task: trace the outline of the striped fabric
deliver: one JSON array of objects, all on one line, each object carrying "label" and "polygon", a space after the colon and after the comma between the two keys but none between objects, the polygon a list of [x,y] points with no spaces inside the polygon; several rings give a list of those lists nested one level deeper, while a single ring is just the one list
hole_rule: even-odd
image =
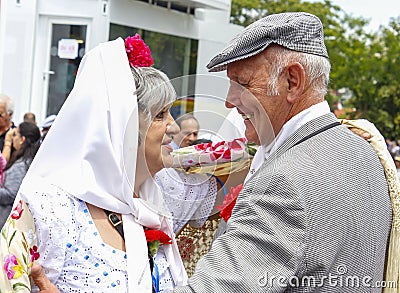
[{"label": "striped fabric", "polygon": [[278,44],[292,50],[322,56],[328,58],[328,53],[324,43],[324,36],[322,23],[319,18],[311,14],[300,12],[294,12],[290,13],[285,13],[269,15],[257,21],[245,28],[243,32],[235,37],[227,46],[224,50],[212,59],[206,67],[211,71],[221,71],[226,69],[227,64],[236,61],[248,58],[261,52],[271,44]]},{"label": "striped fabric", "polygon": [[382,166],[373,148],[364,140],[352,133],[345,126],[336,126],[296,145],[301,139],[323,127],[337,121],[333,114],[327,114],[305,124],[283,143],[274,154],[270,156],[252,178],[248,181],[238,199],[228,224],[226,233],[216,239],[209,252],[199,261],[194,274],[189,280],[189,286],[177,288],[173,292],[329,292],[346,293],[381,292],[382,288],[375,288],[377,282],[382,281],[386,248],[391,222],[391,209],[387,184]]}]

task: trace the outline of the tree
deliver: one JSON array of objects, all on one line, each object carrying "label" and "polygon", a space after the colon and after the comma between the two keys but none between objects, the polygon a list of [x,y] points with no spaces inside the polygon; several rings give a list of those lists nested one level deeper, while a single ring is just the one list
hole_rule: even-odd
[{"label": "tree", "polygon": [[[365,28],[368,23],[367,19],[349,15],[338,6],[333,4],[328,0],[321,2],[310,2],[298,0],[232,0],[232,6],[231,21],[237,24],[245,26],[269,14],[292,11],[304,11],[314,14],[320,18],[324,26],[325,40],[332,66],[329,93],[326,98],[332,107],[335,101],[341,100],[345,106],[357,109],[350,114],[350,118],[364,118],[374,123],[384,136],[391,138],[400,137],[400,68],[399,64],[400,48],[400,18],[392,19],[388,27],[382,27],[377,33],[366,33]],[[345,100],[341,92],[351,93],[351,99]]]}]

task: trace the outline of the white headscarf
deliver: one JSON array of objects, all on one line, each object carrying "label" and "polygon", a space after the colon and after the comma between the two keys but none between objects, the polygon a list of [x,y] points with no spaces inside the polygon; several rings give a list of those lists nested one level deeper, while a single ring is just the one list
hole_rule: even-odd
[{"label": "white headscarf", "polygon": [[[129,65],[123,39],[119,39],[101,44],[86,54],[80,65],[73,90],[64,104],[36,156],[22,184],[20,192],[27,194],[38,185],[52,184],[60,187],[81,200],[101,208],[122,214],[126,249],[129,292],[151,292],[151,280],[146,241],[142,226],[164,230],[169,236],[173,235],[172,228],[168,220],[153,207],[161,208],[162,199],[160,191],[151,178],[144,183],[139,192],[140,198],[133,198],[133,190],[136,166],[139,127],[137,98],[135,94],[135,83]],[[182,285],[186,283],[187,277],[181,261],[175,240],[172,245],[166,245],[165,250],[175,284]]]}]

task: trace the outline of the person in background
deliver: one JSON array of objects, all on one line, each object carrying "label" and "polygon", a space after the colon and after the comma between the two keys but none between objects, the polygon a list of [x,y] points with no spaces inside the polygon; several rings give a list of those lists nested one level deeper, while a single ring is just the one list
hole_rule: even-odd
[{"label": "person in background", "polygon": [[45,119],[40,126],[41,127],[41,131],[42,135],[41,141],[43,141],[51,127],[55,120],[57,116],[58,115],[52,114],[45,118]]},{"label": "person in background", "polygon": [[24,122],[28,122],[32,123],[37,124],[36,119],[36,118],[35,114],[31,112],[28,112],[24,114],[23,119]]},{"label": "person in background", "polygon": [[191,114],[187,113],[180,116],[176,119],[176,123],[177,123],[180,129],[179,133],[173,136],[173,140],[170,144],[173,149],[183,148],[191,145],[197,139],[199,130],[199,124],[197,119]]},{"label": "person in background", "polygon": [[397,173],[400,181],[400,156],[396,156],[395,155],[394,160],[396,166],[397,172]]},{"label": "person in background", "polygon": [[9,130],[15,128],[15,126],[11,119],[14,111],[14,104],[13,99],[6,95],[0,93],[0,150],[3,150],[4,143],[6,139],[6,135],[8,131]]},{"label": "person in background", "polygon": [[23,179],[28,170],[29,167],[39,148],[40,130],[35,124],[28,122],[23,122],[17,127],[12,130],[12,145],[15,151],[5,167],[4,174],[4,179],[0,189],[0,228],[2,227],[11,211],[13,203]]}]

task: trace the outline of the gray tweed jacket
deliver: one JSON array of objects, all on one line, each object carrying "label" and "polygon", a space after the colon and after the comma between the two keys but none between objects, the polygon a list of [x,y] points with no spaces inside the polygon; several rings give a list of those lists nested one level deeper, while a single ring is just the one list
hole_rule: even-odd
[{"label": "gray tweed jacket", "polygon": [[9,216],[16,196],[23,179],[26,175],[27,169],[25,162],[21,159],[19,159],[8,169],[4,173],[4,180],[3,185],[0,189],[0,231]]},{"label": "gray tweed jacket", "polygon": [[252,178],[248,181],[238,199],[228,224],[226,233],[215,240],[210,251],[199,261],[194,274],[186,287],[176,288],[174,292],[355,292],[381,292],[381,288],[373,288],[383,277],[385,254],[391,222],[391,207],[384,172],[376,154],[370,145],[343,126],[337,126],[324,131],[296,145],[297,142],[325,126],[337,121],[333,114],[327,114],[304,125],[285,141],[272,156],[268,158]]}]

